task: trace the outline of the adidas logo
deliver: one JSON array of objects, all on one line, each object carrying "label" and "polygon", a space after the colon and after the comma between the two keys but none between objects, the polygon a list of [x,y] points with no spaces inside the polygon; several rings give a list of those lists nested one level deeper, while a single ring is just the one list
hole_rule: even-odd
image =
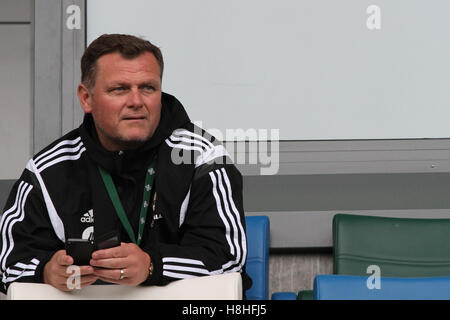
[{"label": "adidas logo", "polygon": [[81,217],[80,221],[83,223],[93,223],[94,221],[93,213],[93,209],[91,209]]}]

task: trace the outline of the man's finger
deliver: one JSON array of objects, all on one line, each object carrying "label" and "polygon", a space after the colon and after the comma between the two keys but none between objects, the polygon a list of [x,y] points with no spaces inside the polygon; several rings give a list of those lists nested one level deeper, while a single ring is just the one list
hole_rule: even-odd
[{"label": "man's finger", "polygon": [[99,277],[94,275],[84,275],[86,276],[82,276],[80,280],[81,284],[80,282],[81,287],[84,287],[89,285],[93,283],[99,279]]},{"label": "man's finger", "polygon": [[105,259],[96,259],[98,260],[92,259],[90,261],[90,265],[94,267],[106,268],[111,269],[116,269],[125,267],[128,264],[126,258],[107,258]]},{"label": "man's finger", "polygon": [[120,277],[120,269],[110,269],[96,268],[94,274],[104,280],[115,280],[113,281],[121,280]]},{"label": "man's finger", "polygon": [[66,266],[72,265],[74,262],[73,258],[70,256],[66,254],[65,250],[62,250],[58,255],[56,260],[59,265]]},{"label": "man's finger", "polygon": [[81,276],[85,276],[94,274],[95,270],[92,266],[80,266],[79,269],[80,267],[79,271],[80,269],[80,274]]}]

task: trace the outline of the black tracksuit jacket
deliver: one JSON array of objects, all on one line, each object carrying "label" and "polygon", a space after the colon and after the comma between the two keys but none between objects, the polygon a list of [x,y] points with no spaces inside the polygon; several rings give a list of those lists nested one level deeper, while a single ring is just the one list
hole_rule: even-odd
[{"label": "black tracksuit jacket", "polygon": [[[247,248],[242,192],[242,176],[230,161],[226,151],[220,143],[204,131],[192,124],[180,102],[173,96],[163,93],[162,100],[161,120],[152,138],[143,146],[135,150],[111,152],[103,148],[99,142],[91,115],[86,115],[82,125],[60,138],[38,153],[31,159],[9,195],[0,224],[0,259],[1,291],[5,292],[12,281],[43,282],[43,268],[55,252],[65,248],[65,241],[70,238],[99,238],[112,231],[120,234],[122,242],[131,242],[117,215],[97,167],[101,166],[112,175],[125,211],[136,234],[138,226],[146,170],[155,155],[157,155],[156,175],[142,241],[140,247],[149,254],[154,266],[154,273],[143,285],[163,285],[178,279],[237,271],[242,273],[244,290],[252,284],[245,272]],[[153,202],[155,191],[157,195]]]}]

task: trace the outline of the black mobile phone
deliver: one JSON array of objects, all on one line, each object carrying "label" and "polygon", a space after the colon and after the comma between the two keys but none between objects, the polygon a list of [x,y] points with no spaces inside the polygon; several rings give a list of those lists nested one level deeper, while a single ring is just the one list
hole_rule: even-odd
[{"label": "black mobile phone", "polygon": [[85,239],[75,239],[71,238],[66,240],[66,253],[74,259],[74,265],[89,265],[90,260],[93,252],[96,250],[111,248],[116,246],[120,246],[120,240],[119,235],[115,232],[110,232],[100,236],[95,242],[91,240]]},{"label": "black mobile phone", "polygon": [[120,238],[117,232],[112,231],[110,232],[109,232],[99,236],[96,240],[96,250],[106,249],[118,246],[120,246]]},{"label": "black mobile phone", "polygon": [[70,238],[72,239],[67,239],[65,246],[67,255],[71,256],[74,260],[74,264],[80,266],[84,265],[88,265],[92,255],[92,253],[95,249],[95,245],[93,241],[85,239],[76,239]]}]

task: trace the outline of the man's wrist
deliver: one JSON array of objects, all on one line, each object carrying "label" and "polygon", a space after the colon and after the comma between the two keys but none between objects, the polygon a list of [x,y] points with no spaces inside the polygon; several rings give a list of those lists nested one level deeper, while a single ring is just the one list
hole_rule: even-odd
[{"label": "man's wrist", "polygon": [[148,276],[147,278],[151,277],[153,275],[154,267],[150,256],[150,261],[148,269]]},{"label": "man's wrist", "polygon": [[147,270],[146,278],[145,280],[149,279],[152,275],[154,271],[154,266],[152,262],[152,260],[150,254],[146,253],[146,254],[148,258],[148,264],[146,264],[147,267],[146,272]]},{"label": "man's wrist", "polygon": [[153,285],[157,285],[161,284],[161,259],[158,251],[153,251],[150,249],[144,251],[148,256],[150,258],[149,260],[145,260],[145,265],[142,266],[146,268],[146,280],[145,280],[141,283],[146,286]]}]

